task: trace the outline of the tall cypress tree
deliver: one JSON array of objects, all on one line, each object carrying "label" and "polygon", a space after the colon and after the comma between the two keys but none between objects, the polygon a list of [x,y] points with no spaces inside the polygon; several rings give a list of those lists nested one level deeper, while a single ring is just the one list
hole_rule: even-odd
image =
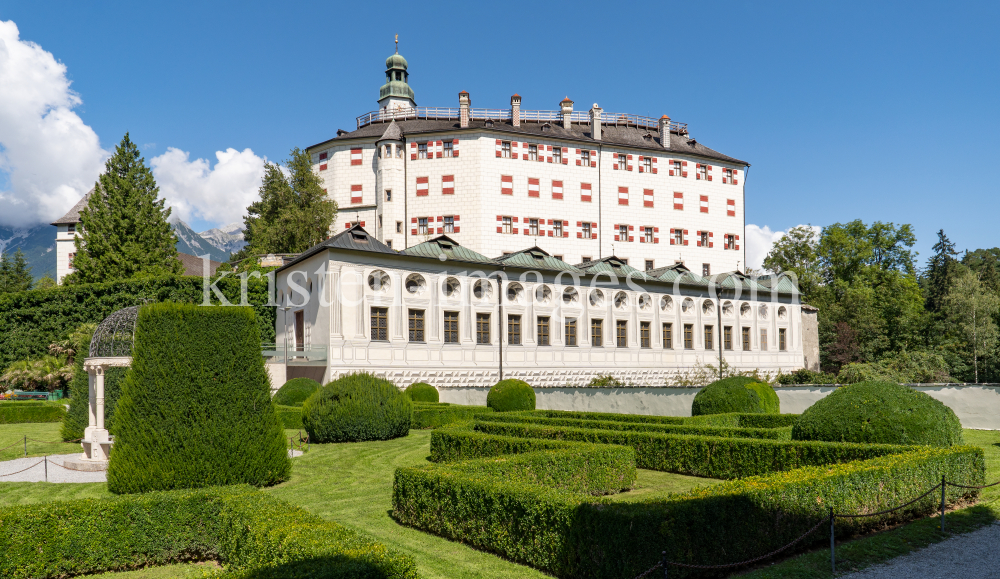
[{"label": "tall cypress tree", "polygon": [[179,274],[184,270],[177,259],[176,238],[167,220],[171,209],[164,209],[164,199],[158,199],[159,189],[151,172],[127,132],[112,157],[107,161],[104,174],[100,176],[86,207],[81,212],[81,233],[76,239],[75,271],[66,280],[71,283],[90,283],[159,275]]},{"label": "tall cypress tree", "polygon": [[25,291],[31,288],[33,280],[31,273],[31,267],[27,265],[23,252],[18,248],[11,256],[9,252],[3,253],[0,257],[0,293]]},{"label": "tall cypress tree", "polygon": [[934,315],[941,311],[945,297],[949,291],[955,271],[956,259],[957,252],[954,245],[948,238],[942,229],[938,233],[938,241],[931,249],[935,252],[928,260],[925,308]]}]

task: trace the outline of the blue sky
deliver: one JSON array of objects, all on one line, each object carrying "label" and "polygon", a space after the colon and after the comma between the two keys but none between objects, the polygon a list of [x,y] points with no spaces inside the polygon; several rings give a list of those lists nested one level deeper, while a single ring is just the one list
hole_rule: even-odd
[{"label": "blue sky", "polygon": [[[985,218],[1000,209],[996,159],[1000,114],[997,107],[1000,3],[809,2],[500,4],[450,3],[264,3],[244,1],[200,3],[22,3],[0,7],[0,20],[16,23],[22,41],[31,41],[65,65],[65,75],[82,102],[70,107],[110,151],[127,130],[149,159],[176,148],[176,167],[204,158],[207,172],[217,163],[216,152],[229,149],[281,161],[292,146],[307,146],[333,136],[338,128],[353,129],[356,116],[373,109],[394,34],[400,34],[400,52],[410,61],[410,80],[420,106],[457,106],[457,92],[468,89],[475,107],[507,107],[511,93],[522,94],[524,109],[555,109],[567,94],[582,109],[597,101],[605,110],[670,117],[689,124],[692,135],[706,145],[752,163],[746,183],[747,223],[780,231],[799,224],[821,225],[858,218],[914,224],[922,264],[940,227],[963,249],[999,246]],[[207,215],[193,206],[187,213],[196,229],[220,223],[227,214]]]}]

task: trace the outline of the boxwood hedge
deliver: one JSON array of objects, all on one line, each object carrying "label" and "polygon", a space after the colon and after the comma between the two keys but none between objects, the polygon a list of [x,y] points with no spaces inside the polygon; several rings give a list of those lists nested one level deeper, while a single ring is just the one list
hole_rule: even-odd
[{"label": "boxwood hedge", "polygon": [[763,428],[780,428],[793,426],[801,415],[797,414],[759,414],[737,413],[723,413],[688,417],[683,419],[683,423],[689,425],[713,426],[720,427]]},{"label": "boxwood hedge", "polygon": [[483,406],[467,406],[438,403],[434,404],[414,402],[411,428],[416,429],[438,428],[447,424],[473,419],[477,414],[492,413],[493,409]]},{"label": "boxwood hedge", "polygon": [[16,402],[0,402],[0,424],[61,422],[67,414],[66,409],[62,404],[52,404],[42,403],[36,404]]},{"label": "boxwood hedge", "polygon": [[344,376],[327,384],[315,395],[310,397],[303,406],[302,417],[303,426],[308,433],[311,441],[316,443],[365,441],[370,440],[386,440],[407,435],[411,424],[413,402],[391,382],[368,373],[363,372]]},{"label": "boxwood hedge", "polygon": [[[950,449],[927,448],[845,464],[806,468],[737,480],[710,487],[637,502],[618,502],[537,484],[518,476],[482,477],[459,472],[447,466],[397,469],[393,497],[393,514],[400,522],[483,549],[562,577],[628,579],[641,573],[659,561],[663,551],[671,561],[702,565],[735,562],[759,556],[793,540],[826,516],[830,507],[841,513],[873,512],[908,501],[939,482],[942,474],[961,484],[982,484],[985,468],[982,448],[954,447]],[[909,508],[879,517],[838,520],[838,533],[842,536],[933,512],[939,498],[932,494]],[[948,502],[975,495],[975,491],[948,488]],[[802,547],[828,540],[821,532],[804,540]],[[671,576],[692,576],[693,572],[671,568]]]},{"label": "boxwood hedge", "polygon": [[652,424],[640,422],[619,422],[607,420],[588,420],[568,418],[551,418],[535,416],[530,413],[498,413],[477,417],[482,421],[517,423],[527,423],[551,426],[567,426],[581,428],[590,428],[606,430],[649,432],[727,437],[791,440],[791,428],[755,428],[721,427],[694,425]]},{"label": "boxwood hedge", "polygon": [[180,490],[9,507],[0,512],[4,532],[0,536],[0,576],[9,579],[43,579],[121,570],[187,560],[218,559],[225,565],[223,571],[214,576],[235,579],[390,578],[413,579],[418,576],[413,558],[389,549],[364,534],[347,529],[246,485],[196,490]]},{"label": "boxwood hedge", "polygon": [[260,486],[272,485],[287,479],[290,471],[283,428],[271,399],[270,381],[260,353],[260,336],[255,315],[249,307],[204,307],[184,304],[162,303],[143,306],[138,312],[131,369],[125,376],[115,418],[115,441],[107,472],[108,489],[117,494],[244,483]]},{"label": "boxwood hedge", "polygon": [[769,385],[758,383],[756,379],[740,376],[733,376],[713,382],[697,393],[692,404],[692,416],[737,412],[746,413],[776,413],[780,411],[777,395]]},{"label": "boxwood hedge", "polygon": [[536,397],[532,388],[525,381],[514,379],[501,380],[489,390],[487,397],[487,406],[498,412],[523,411],[535,410]]},{"label": "boxwood hedge", "polygon": [[431,385],[423,382],[418,382],[410,385],[404,391],[414,402],[439,403],[439,391]]},{"label": "boxwood hedge", "polygon": [[300,429],[303,427],[302,422],[302,411],[301,407],[295,406],[288,406],[276,405],[275,407],[277,415],[282,424],[284,429]]},{"label": "boxwood hedge", "polygon": [[321,384],[313,379],[304,377],[299,377],[286,381],[284,385],[276,392],[273,399],[276,404],[282,406],[302,406],[306,399],[307,399],[321,388]]},{"label": "boxwood hedge", "polygon": [[506,423],[478,420],[473,427],[479,432],[518,438],[539,438],[631,446],[636,450],[636,461],[639,468],[725,479],[757,475],[815,465],[839,463],[872,458],[906,451],[914,447],[891,445],[815,442],[666,434],[653,432],[622,431],[515,423]]}]

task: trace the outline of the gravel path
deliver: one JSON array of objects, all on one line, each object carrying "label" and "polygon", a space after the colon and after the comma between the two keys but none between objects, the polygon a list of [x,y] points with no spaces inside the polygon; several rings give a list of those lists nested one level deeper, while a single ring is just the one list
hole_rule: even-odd
[{"label": "gravel path", "polygon": [[[106,471],[90,472],[84,472],[66,469],[61,467],[66,459],[79,457],[80,453],[48,456],[47,480],[46,476],[46,469],[43,457],[30,457],[0,462],[0,482],[41,482],[46,481],[54,483],[79,483],[106,482]],[[4,476],[19,471],[24,471],[8,476]]]},{"label": "gravel path", "polygon": [[886,563],[874,566],[859,572],[841,576],[841,579],[895,579],[899,578],[916,579],[983,579],[1000,577],[1000,523],[993,524],[973,532],[956,536],[918,551],[896,558]]}]

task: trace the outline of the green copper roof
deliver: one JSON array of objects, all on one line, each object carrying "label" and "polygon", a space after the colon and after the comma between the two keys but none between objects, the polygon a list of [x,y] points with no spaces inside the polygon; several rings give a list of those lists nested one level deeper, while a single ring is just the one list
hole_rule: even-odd
[{"label": "green copper roof", "polygon": [[386,63],[386,69],[401,69],[405,71],[408,66],[408,64],[405,58],[397,53],[387,58]]},{"label": "green copper roof", "polygon": [[630,277],[633,279],[642,280],[655,279],[649,277],[644,273],[639,270],[628,265],[619,258],[612,256],[600,260],[579,264],[575,267],[592,275],[599,273],[608,273],[618,277]]},{"label": "green copper roof", "polygon": [[528,269],[544,269],[558,271],[579,272],[579,269],[567,263],[552,256],[536,246],[528,249],[516,252],[497,258],[495,260],[503,265]]},{"label": "green copper roof", "polygon": [[447,236],[443,235],[403,250],[399,252],[405,255],[425,257],[440,259],[442,255],[448,260],[453,260],[486,264],[495,266],[497,262],[485,256],[460,245]]},{"label": "green copper roof", "polygon": [[402,56],[397,53],[390,56],[386,61],[386,83],[380,89],[380,93],[379,100],[388,97],[396,97],[414,100],[414,93],[412,89],[408,84],[407,62]]}]

